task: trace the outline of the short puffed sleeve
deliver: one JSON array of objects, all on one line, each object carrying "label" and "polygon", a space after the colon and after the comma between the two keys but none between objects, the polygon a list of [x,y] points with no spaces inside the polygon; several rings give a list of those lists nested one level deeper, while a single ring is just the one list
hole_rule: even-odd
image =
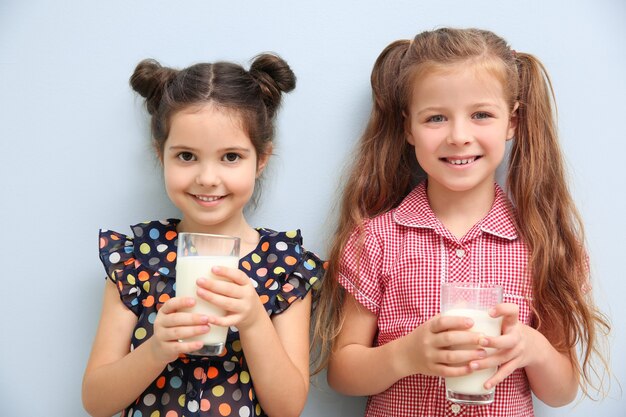
[{"label": "short puffed sleeve", "polygon": [[279,314],[289,307],[294,301],[304,298],[310,290],[319,288],[324,275],[325,269],[324,262],[313,253],[306,250],[302,247],[302,238],[299,231],[278,232],[268,229],[257,229],[261,235],[260,244],[255,251],[242,259],[241,264],[242,269],[247,272],[256,288],[260,298],[269,314]]},{"label": "short puffed sleeve", "polygon": [[292,303],[298,299],[303,299],[311,289],[318,290],[321,284],[325,271],[324,263],[314,253],[304,250],[301,257],[290,273],[285,275],[279,292],[276,297],[274,308],[274,314],[282,312]]},{"label": "short puffed sleeve", "polygon": [[139,289],[136,283],[135,272],[134,243],[133,239],[125,235],[109,230],[101,229],[99,235],[99,256],[109,279],[116,284],[123,304],[138,316],[139,312],[140,304],[138,299]]},{"label": "short puffed sleeve", "polygon": [[340,284],[362,305],[378,316],[383,294],[381,283],[381,277],[383,265],[383,249],[381,243],[370,230],[366,221],[364,230],[360,233],[356,229],[352,234],[345,247],[340,260],[338,279]]}]

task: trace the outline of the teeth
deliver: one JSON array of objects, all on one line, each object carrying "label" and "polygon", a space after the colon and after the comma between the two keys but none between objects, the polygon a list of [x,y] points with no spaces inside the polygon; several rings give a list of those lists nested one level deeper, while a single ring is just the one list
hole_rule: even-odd
[{"label": "teeth", "polygon": [[455,165],[464,165],[473,162],[477,158],[473,157],[475,158],[465,159],[448,159],[448,162]]},{"label": "teeth", "polygon": [[210,202],[218,200],[221,197],[208,197],[197,195],[196,194],[196,198],[197,198],[202,201],[206,202]]}]

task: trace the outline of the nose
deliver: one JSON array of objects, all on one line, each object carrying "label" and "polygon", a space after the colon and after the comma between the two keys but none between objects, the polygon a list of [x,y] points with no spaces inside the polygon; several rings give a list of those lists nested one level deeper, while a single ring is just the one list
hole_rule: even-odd
[{"label": "nose", "polygon": [[462,120],[457,120],[452,122],[451,129],[449,133],[447,142],[451,145],[460,145],[458,146],[469,144],[472,140],[472,135],[470,127],[466,121]]},{"label": "nose", "polygon": [[196,184],[206,187],[210,187],[217,186],[220,182],[219,170],[212,164],[205,163],[199,165],[199,170],[197,171],[195,180]]}]

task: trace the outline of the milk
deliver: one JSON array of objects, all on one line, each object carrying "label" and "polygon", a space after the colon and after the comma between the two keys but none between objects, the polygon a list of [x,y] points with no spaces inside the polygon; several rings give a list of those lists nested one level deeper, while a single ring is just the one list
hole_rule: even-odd
[{"label": "milk", "polygon": [[[496,373],[497,367],[474,371],[466,376],[456,377],[446,377],[445,380],[447,390],[462,394],[475,395],[491,394],[494,390],[493,386],[490,390],[484,389],[484,384],[490,377]],[[473,332],[481,333],[487,336],[497,336],[501,335],[501,328],[502,318],[492,318],[487,311],[475,309],[457,308],[453,308],[442,313],[443,316],[457,316],[470,318],[474,321],[474,325],[469,330]],[[466,347],[460,346],[456,349],[473,349],[476,347],[470,346]],[[490,348],[485,348],[486,351],[494,350]]]},{"label": "milk", "polygon": [[[211,272],[212,266],[222,266],[237,269],[239,260],[236,256],[182,256],[177,259],[176,272],[176,297],[190,297],[196,299],[196,303],[193,307],[181,310],[209,316],[225,316],[225,311],[216,307],[204,300],[197,297],[197,287],[196,282],[198,278],[214,279],[223,280],[223,278],[218,277]],[[208,333],[192,337],[185,341],[201,341],[206,345],[215,345],[225,343],[228,327],[211,325],[210,330]]]}]

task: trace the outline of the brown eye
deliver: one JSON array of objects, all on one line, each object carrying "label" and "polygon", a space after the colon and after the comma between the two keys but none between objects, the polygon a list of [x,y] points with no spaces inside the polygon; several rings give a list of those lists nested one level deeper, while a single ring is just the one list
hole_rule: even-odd
[{"label": "brown eye", "polygon": [[195,160],[195,156],[190,152],[180,152],[177,156],[177,158],[183,161],[188,162]]},{"label": "brown eye", "polygon": [[222,159],[226,162],[236,162],[240,159],[240,155],[236,153],[232,152],[229,152],[224,155]]}]

